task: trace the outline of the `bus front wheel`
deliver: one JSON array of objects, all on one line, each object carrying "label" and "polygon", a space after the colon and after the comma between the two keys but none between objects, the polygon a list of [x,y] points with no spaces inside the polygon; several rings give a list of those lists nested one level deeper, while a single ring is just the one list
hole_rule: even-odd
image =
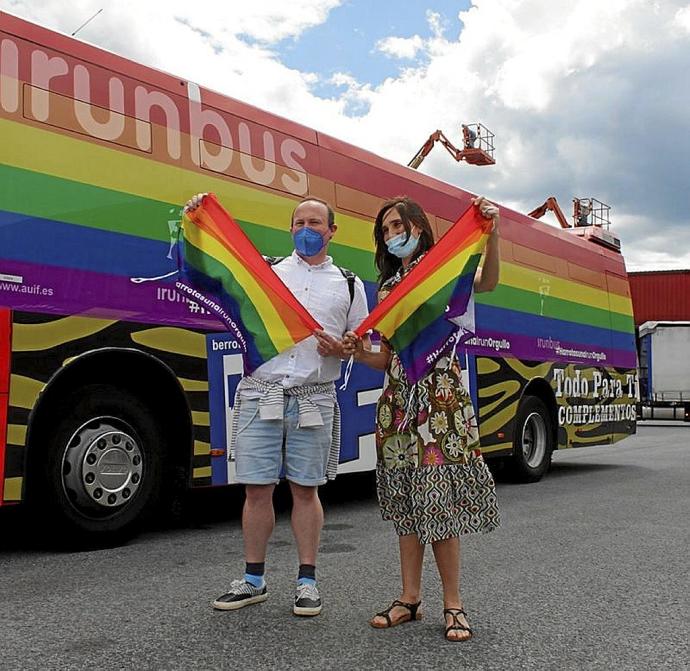
[{"label": "bus front wheel", "polygon": [[95,543],[120,542],[133,532],[158,499],[161,487],[163,431],[158,419],[139,397],[126,390],[108,385],[88,385],[64,399],[53,411],[41,444],[36,446],[43,456],[39,467],[40,479],[34,500],[37,511],[63,538]]},{"label": "bus front wheel", "polygon": [[538,396],[527,395],[521,400],[515,420],[512,456],[508,460],[508,465],[511,476],[515,481],[524,483],[535,482],[541,479],[548,470],[550,466],[554,443],[552,418],[545,403]]}]

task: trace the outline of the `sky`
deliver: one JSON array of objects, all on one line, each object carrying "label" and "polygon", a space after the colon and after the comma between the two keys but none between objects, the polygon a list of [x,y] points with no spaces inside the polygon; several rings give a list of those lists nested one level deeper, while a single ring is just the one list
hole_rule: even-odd
[{"label": "sky", "polygon": [[[686,84],[690,57],[690,0],[333,0],[195,0],[117,0],[0,0],[0,9],[69,34],[100,9],[104,10],[78,33],[78,38],[132,59],[182,77],[352,143],[406,165],[431,132],[439,128],[457,146],[461,145],[460,123],[481,122],[495,134],[495,166],[478,167],[456,162],[437,144],[419,171],[527,213],[554,195],[568,216],[573,197],[592,197],[611,205],[611,230],[621,238],[628,270],[690,268],[690,86]],[[543,220],[556,225],[551,213]]]}]

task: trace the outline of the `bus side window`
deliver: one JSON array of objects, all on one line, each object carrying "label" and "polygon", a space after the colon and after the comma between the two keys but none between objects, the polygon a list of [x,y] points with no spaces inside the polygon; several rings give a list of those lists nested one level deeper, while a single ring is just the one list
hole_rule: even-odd
[{"label": "bus side window", "polygon": [[30,120],[135,150],[152,153],[151,124],[146,121],[136,119],[125,114],[30,85],[23,84],[23,109],[24,117]]},{"label": "bus side window", "polygon": [[604,273],[602,272],[593,270],[568,262],[568,274],[570,278],[578,282],[584,283],[600,289],[607,290]]},{"label": "bus side window", "polygon": [[290,168],[276,162],[204,139],[199,139],[199,152],[200,162],[203,169],[291,195],[303,196],[310,192],[309,181],[309,175],[305,172],[294,168]]}]

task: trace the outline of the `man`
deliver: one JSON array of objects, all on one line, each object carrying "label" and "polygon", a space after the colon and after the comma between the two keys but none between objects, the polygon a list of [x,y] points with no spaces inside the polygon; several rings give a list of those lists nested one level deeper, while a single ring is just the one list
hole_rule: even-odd
[{"label": "man", "polygon": [[576,200],[576,208],[577,226],[581,227],[585,227],[589,225],[589,216],[591,212],[591,204],[577,200]]},{"label": "man", "polygon": [[[315,575],[323,512],[316,488],[334,476],[339,446],[339,416],[334,383],[341,375],[342,337],[346,331],[355,329],[368,314],[367,303],[362,280],[334,265],[327,253],[329,243],[337,231],[332,208],[319,198],[306,198],[294,209],[290,228],[295,248],[291,256],[274,262],[273,268],[285,284],[324,328],[262,365],[239,383],[234,406],[233,435],[237,481],[245,485],[245,502],[242,521],[246,567],[244,578],[232,581],[228,591],[212,602],[216,609],[231,610],[267,600],[268,594],[264,576],[267,545],[276,522],[272,499],[275,486],[283,472],[289,483],[293,501],[291,521],[299,558],[299,566],[293,612],[301,616],[319,615],[322,606]],[[186,210],[197,208],[204,194],[198,194],[187,203]]]},{"label": "man", "polygon": [[476,131],[465,124],[461,124],[462,128],[464,147],[466,149],[474,148],[477,137]]}]

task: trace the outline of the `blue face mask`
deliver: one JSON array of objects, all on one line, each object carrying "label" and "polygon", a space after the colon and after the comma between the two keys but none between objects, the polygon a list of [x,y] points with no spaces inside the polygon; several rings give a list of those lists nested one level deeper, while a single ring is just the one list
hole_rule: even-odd
[{"label": "blue face mask", "polygon": [[306,257],[311,257],[316,255],[324,248],[325,241],[321,234],[307,227],[303,227],[293,234],[294,247],[299,254]]},{"label": "blue face mask", "polygon": [[404,232],[389,239],[386,243],[388,251],[397,257],[403,259],[408,257],[413,254],[417,247],[420,240],[411,233],[410,232],[409,239],[405,241],[407,234]]}]

